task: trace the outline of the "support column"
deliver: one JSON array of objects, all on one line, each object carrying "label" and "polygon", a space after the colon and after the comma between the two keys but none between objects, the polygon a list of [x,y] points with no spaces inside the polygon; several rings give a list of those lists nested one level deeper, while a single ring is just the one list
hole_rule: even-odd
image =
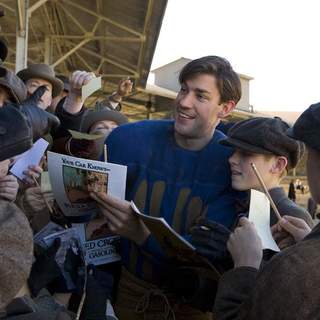
[{"label": "support column", "polygon": [[29,0],[16,0],[16,15],[17,19],[16,40],[16,73],[21,70],[27,67],[28,47],[28,14]]},{"label": "support column", "polygon": [[52,38],[48,36],[46,36],[45,39],[45,48],[44,59],[44,63],[49,65],[51,64],[52,56]]}]

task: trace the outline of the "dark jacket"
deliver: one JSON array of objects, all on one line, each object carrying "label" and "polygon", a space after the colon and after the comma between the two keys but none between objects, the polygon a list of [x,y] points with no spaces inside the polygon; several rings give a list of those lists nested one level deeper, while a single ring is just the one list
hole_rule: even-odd
[{"label": "dark jacket", "polygon": [[56,115],[59,119],[61,123],[60,126],[56,132],[52,133],[53,138],[55,139],[68,136],[70,135],[68,131],[66,130],[72,130],[79,131],[82,121],[83,117],[87,111],[87,109],[83,106],[81,110],[76,114],[71,114],[64,110],[63,105],[65,101],[66,98],[64,98],[59,101],[55,113]]},{"label": "dark jacket", "polygon": [[14,299],[6,308],[5,312],[0,314],[0,319],[11,320],[71,320],[76,318],[70,313],[62,306],[54,301],[52,297],[46,290],[42,290],[39,294],[35,299],[25,296],[18,298]]},{"label": "dark jacket", "polygon": [[220,280],[214,308],[215,319],[220,320],[314,320],[320,319],[320,274],[319,270],[320,260],[320,224],[314,228],[314,230],[303,241],[284,250],[278,254],[265,266],[261,272],[253,268],[245,267],[236,268],[224,274]]}]

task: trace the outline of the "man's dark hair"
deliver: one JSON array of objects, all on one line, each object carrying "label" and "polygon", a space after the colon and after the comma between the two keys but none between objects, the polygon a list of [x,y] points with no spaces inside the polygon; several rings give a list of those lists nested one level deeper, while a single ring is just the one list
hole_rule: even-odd
[{"label": "man's dark hair", "polygon": [[197,75],[202,74],[206,74],[214,76],[216,78],[217,84],[218,89],[221,96],[220,103],[227,102],[232,100],[236,103],[240,100],[241,96],[241,86],[240,79],[238,75],[233,69],[230,63],[226,59],[216,56],[206,56],[201,58],[194,60],[185,65],[181,72],[179,76],[179,80],[180,84],[185,83],[188,79],[192,78]]}]

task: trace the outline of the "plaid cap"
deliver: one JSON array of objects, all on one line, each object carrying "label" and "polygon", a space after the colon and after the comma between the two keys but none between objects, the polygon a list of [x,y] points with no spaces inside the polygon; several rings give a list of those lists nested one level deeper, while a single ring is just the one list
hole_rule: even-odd
[{"label": "plaid cap", "polygon": [[238,122],[234,126],[229,129],[227,138],[220,141],[221,144],[235,147],[248,152],[253,153],[270,155],[283,156],[287,158],[288,162],[288,169],[295,167],[301,158],[304,152],[304,147],[302,143],[289,137],[286,132],[290,126],[284,121],[277,117],[273,118],[257,117]]},{"label": "plaid cap", "polygon": [[293,127],[287,130],[287,134],[291,137],[298,140],[303,141],[304,143],[312,148],[320,151],[320,103],[312,105],[302,113],[295,123]]}]

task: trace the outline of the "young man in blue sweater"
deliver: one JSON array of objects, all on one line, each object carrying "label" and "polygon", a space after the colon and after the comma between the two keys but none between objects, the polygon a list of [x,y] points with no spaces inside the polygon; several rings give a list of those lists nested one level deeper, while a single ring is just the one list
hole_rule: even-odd
[{"label": "young man in blue sweater", "polygon": [[122,201],[105,194],[93,194],[108,220],[111,231],[120,235],[124,238],[122,249],[123,269],[118,291],[116,310],[120,319],[147,319],[158,316],[165,311],[167,320],[172,318],[174,312],[175,319],[209,319],[210,316],[192,308],[188,305],[173,302],[159,290],[170,267],[166,258],[166,254],[145,225],[133,212],[128,201],[133,200],[140,210],[146,214],[163,218],[182,236],[190,241],[190,231],[200,217],[219,224],[219,226],[229,228],[233,225],[236,215],[234,205],[235,194],[230,185],[230,174],[228,159],[232,151],[229,147],[223,146],[218,142],[225,137],[221,132],[215,129],[219,122],[230,114],[241,97],[241,86],[239,78],[227,60],[216,56],[208,56],[190,62],[182,70],[179,78],[181,88],[176,99],[174,110],[174,121],[144,121],[123,126],[114,130],[107,140],[109,162],[126,165],[128,169],[126,201]]}]

